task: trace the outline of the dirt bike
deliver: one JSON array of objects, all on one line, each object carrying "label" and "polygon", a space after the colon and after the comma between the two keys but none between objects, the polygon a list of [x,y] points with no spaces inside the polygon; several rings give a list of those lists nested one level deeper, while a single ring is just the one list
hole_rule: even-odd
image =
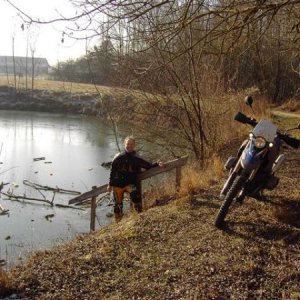
[{"label": "dirt bike", "polygon": [[[296,128],[289,129],[284,133],[280,133],[275,125],[270,120],[263,120],[257,121],[253,118],[248,117],[239,111],[235,116],[235,120],[242,123],[251,125],[253,128],[249,135],[249,137],[241,146],[236,157],[230,157],[226,162],[225,167],[229,172],[229,176],[222,189],[220,195],[223,201],[215,220],[215,226],[221,228],[224,224],[224,220],[232,203],[237,202],[242,203],[246,196],[249,196],[258,199],[263,199],[262,191],[265,189],[273,190],[278,184],[279,178],[274,175],[285,159],[285,154],[279,154],[280,149],[283,142],[294,148],[299,148],[300,144],[300,140],[289,136],[288,131],[296,129],[300,129],[300,122]],[[253,110],[252,106],[253,100],[251,96],[247,96],[244,101]]]}]

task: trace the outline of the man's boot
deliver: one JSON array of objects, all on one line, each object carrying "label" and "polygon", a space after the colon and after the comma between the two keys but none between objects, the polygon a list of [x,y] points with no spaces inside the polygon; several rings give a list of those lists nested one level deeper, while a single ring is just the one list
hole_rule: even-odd
[{"label": "man's boot", "polygon": [[118,204],[115,204],[114,209],[115,221],[118,222],[122,219],[123,215],[123,206]]},{"label": "man's boot", "polygon": [[134,202],[134,207],[137,212],[140,213],[142,212],[142,202],[136,202],[135,204]]}]

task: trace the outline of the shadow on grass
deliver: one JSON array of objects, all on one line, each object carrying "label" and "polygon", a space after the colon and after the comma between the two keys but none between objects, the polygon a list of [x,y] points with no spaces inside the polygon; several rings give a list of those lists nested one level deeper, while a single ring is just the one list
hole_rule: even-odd
[{"label": "shadow on grass", "polygon": [[217,202],[210,199],[200,198],[192,197],[190,201],[190,203],[194,208],[203,207],[211,208],[215,209],[219,209],[222,203],[221,199],[218,204]]},{"label": "shadow on grass", "polygon": [[259,243],[263,240],[268,241],[275,241],[282,240],[286,244],[292,244],[296,243],[300,241],[300,233],[296,232],[291,229],[285,228],[272,224],[260,224],[248,222],[236,221],[237,222],[231,221],[227,221],[221,230],[226,233],[232,236],[246,240],[255,241]]},{"label": "shadow on grass", "polygon": [[276,208],[275,209],[274,215],[277,220],[285,224],[298,228],[300,228],[300,202],[296,201],[290,200],[284,197],[277,197],[280,201]]},{"label": "shadow on grass", "polygon": [[[222,229],[224,231],[230,233],[234,232],[235,228],[242,226],[246,230],[254,231],[252,233],[260,233],[262,237],[265,237],[271,239],[277,239],[276,235],[283,236],[287,234],[290,229],[283,229],[284,225],[288,225],[293,227],[300,228],[300,201],[292,200],[285,197],[276,196],[276,198],[267,196],[262,200],[253,199],[248,197],[247,200],[254,201],[271,204],[273,208],[272,216],[274,217],[274,221],[279,224],[274,225],[269,223],[262,220],[255,220],[255,224],[250,220],[251,216],[249,214],[249,221],[230,220],[225,223]],[[283,223],[281,228],[280,223]],[[275,228],[270,228],[273,226]]]}]

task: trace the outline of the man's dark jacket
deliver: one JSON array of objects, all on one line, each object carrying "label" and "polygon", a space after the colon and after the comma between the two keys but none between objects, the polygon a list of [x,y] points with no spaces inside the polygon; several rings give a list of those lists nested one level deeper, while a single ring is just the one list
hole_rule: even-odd
[{"label": "man's dark jacket", "polygon": [[124,187],[130,184],[137,184],[137,174],[141,172],[141,169],[149,169],[158,166],[158,163],[151,163],[147,161],[142,158],[135,152],[128,152],[124,151],[124,152],[118,154],[113,160],[110,173],[109,185],[114,186],[120,187]]}]

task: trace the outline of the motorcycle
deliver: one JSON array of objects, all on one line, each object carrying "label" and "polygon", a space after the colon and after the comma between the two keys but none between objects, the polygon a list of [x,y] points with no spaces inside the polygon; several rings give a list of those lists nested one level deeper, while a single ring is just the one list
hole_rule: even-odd
[{"label": "motorcycle", "polygon": [[[263,189],[274,190],[278,184],[279,178],[274,175],[285,159],[285,154],[279,154],[281,146],[283,142],[292,147],[297,149],[300,145],[300,140],[293,137],[289,136],[288,131],[298,129],[300,129],[300,122],[296,128],[289,129],[284,133],[279,132],[276,125],[268,120],[263,120],[257,121],[253,118],[247,116],[239,111],[234,118],[238,122],[251,125],[253,129],[250,133],[248,138],[241,146],[236,157],[230,157],[226,162],[225,167],[229,172],[229,176],[224,185],[219,196],[224,200],[215,219],[215,226],[221,229],[224,224],[224,220],[232,203],[234,202],[242,203],[246,196],[252,197],[258,199],[263,199]],[[247,96],[244,101],[253,110],[252,106],[253,100],[251,96]]]}]

